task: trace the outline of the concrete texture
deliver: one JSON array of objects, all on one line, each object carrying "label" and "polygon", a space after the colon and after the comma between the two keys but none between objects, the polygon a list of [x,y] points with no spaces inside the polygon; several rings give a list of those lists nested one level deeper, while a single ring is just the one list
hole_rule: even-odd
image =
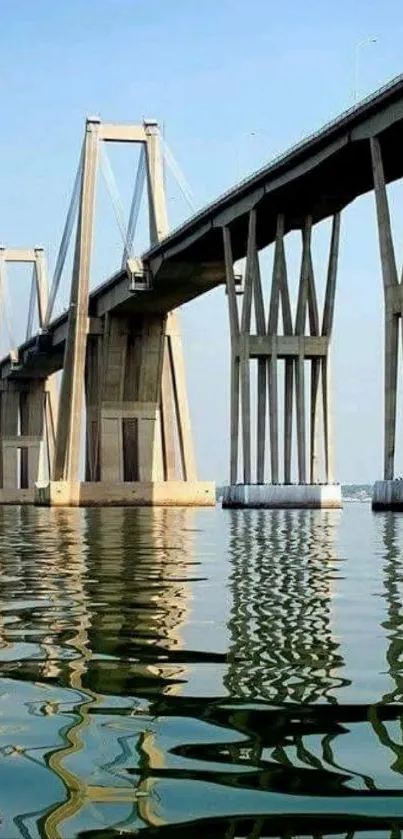
[{"label": "concrete texture", "polygon": [[34,491],[33,487],[28,489],[20,489],[16,488],[12,489],[0,489],[0,506],[5,505],[19,506],[28,505],[34,505]]},{"label": "concrete texture", "polygon": [[203,482],[199,481],[191,482],[178,481],[144,482],[84,482],[70,483],[61,481],[37,483],[35,487],[35,504],[39,506],[79,506],[86,507],[97,506],[101,507],[114,506],[216,506],[215,482]]},{"label": "concrete texture", "polygon": [[294,508],[299,509],[333,509],[342,508],[341,486],[336,484],[294,485],[273,485],[267,484],[257,485],[249,485],[239,484],[226,487],[224,491],[222,503],[223,508],[253,508],[286,509]]},{"label": "concrete texture", "polygon": [[375,482],[372,494],[372,509],[375,511],[390,510],[399,511],[403,511],[403,480],[398,480],[379,480]]}]

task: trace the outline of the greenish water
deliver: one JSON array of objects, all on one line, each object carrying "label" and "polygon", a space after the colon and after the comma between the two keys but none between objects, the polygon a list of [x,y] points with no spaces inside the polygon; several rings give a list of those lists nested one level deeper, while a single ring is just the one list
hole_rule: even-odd
[{"label": "greenish water", "polygon": [[351,503],[340,513],[186,510],[55,510],[0,508],[0,837],[82,837],[102,839],[123,836],[231,839],[266,837],[400,837],[403,833],[403,516],[372,515],[368,504]]}]

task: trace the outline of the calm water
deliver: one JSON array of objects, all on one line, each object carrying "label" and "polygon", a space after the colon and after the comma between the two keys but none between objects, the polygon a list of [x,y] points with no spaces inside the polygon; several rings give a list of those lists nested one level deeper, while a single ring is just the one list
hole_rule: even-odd
[{"label": "calm water", "polygon": [[104,839],[121,836],[233,839],[237,837],[403,837],[403,515],[372,515],[367,504],[346,504],[343,513],[162,510],[44,510],[0,508],[0,837],[82,837]]}]

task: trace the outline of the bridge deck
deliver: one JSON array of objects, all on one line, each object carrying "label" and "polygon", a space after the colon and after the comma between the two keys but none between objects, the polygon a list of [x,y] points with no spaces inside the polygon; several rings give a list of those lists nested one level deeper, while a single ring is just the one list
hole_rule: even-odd
[{"label": "bridge deck", "polygon": [[343,208],[357,197],[373,189],[373,182],[368,137],[375,134],[381,135],[385,166],[385,178],[388,183],[403,176],[403,74],[357,105],[353,107],[240,183],[206,207],[144,255],[145,260],[163,273],[172,271],[171,262],[220,261],[222,254],[221,228],[223,224],[231,224],[235,260],[246,255],[247,213],[252,206],[257,206],[257,240],[259,249],[275,241],[276,217],[279,211],[285,214],[287,231],[300,228],[307,213],[312,214],[314,224]]},{"label": "bridge deck", "polygon": [[[305,217],[310,213],[315,223],[343,208],[357,197],[374,188],[368,138],[375,133],[381,137],[386,181],[390,182],[403,176],[403,74],[374,94],[295,146],[213,202],[143,255],[143,261],[150,268],[153,279],[153,289],[132,294],[128,274],[121,270],[90,294],[89,313],[93,329],[97,332],[97,319],[108,311],[130,315],[145,311],[169,311],[224,282],[225,276],[221,227],[226,224],[231,226],[234,260],[246,255],[248,212],[253,205],[257,207],[257,242],[259,249],[271,243],[275,239],[277,213],[285,213],[285,231],[301,228]],[[67,325],[67,312],[51,323],[47,337],[39,339],[36,335],[18,349],[19,365],[12,364],[9,357],[0,361],[1,378],[43,376],[62,367]]]}]

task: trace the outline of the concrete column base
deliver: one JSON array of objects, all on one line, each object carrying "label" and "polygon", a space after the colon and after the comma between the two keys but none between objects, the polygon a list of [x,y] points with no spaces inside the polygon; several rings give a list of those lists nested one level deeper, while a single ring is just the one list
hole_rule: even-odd
[{"label": "concrete column base", "polygon": [[21,489],[17,488],[11,489],[4,489],[0,488],[0,506],[5,505],[19,506],[32,505],[34,504],[34,488],[29,488]]},{"label": "concrete column base", "polygon": [[120,483],[104,482],[88,482],[72,483],[59,481],[35,484],[35,504],[39,506],[79,506],[83,507],[136,506],[216,506],[215,482],[193,482],[175,481],[142,483],[138,482],[124,482]]},{"label": "concrete column base", "polygon": [[338,509],[342,507],[341,486],[336,484],[326,485],[273,485],[269,484],[259,485],[249,485],[239,484],[226,487],[223,494],[222,504],[223,508],[257,508],[280,509]]},{"label": "concrete column base", "polygon": [[372,494],[372,509],[375,511],[390,510],[399,511],[403,511],[403,480],[379,480],[374,483]]}]

